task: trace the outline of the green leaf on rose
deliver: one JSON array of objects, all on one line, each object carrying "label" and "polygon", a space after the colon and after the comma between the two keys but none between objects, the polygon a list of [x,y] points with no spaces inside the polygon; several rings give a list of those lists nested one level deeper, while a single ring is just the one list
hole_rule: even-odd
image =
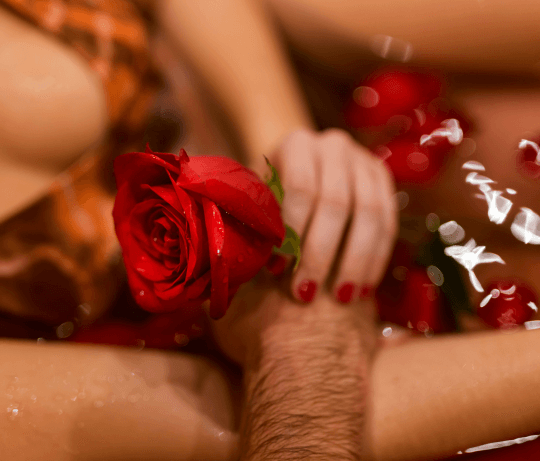
[{"label": "green leaf on rose", "polygon": [[285,225],[286,232],[285,237],[281,246],[276,252],[286,254],[292,255],[296,257],[295,265],[294,266],[293,271],[297,269],[300,261],[301,255],[300,239],[297,233],[289,226]]},{"label": "green leaf on rose", "polygon": [[266,156],[265,157],[266,162],[269,167],[271,172],[271,176],[266,181],[266,183],[270,189],[271,189],[277,200],[280,205],[282,204],[284,196],[284,191],[282,186],[276,169],[270,162]]}]

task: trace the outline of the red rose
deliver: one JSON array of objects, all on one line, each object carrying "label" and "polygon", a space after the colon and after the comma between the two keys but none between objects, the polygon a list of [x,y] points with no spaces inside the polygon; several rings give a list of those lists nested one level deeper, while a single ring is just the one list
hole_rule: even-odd
[{"label": "red rose", "polygon": [[214,318],[222,317],[239,286],[254,277],[267,261],[274,245],[281,246],[285,233],[279,205],[270,189],[251,171],[231,159],[222,157],[188,157],[183,149],[179,156],[168,153],[153,153],[147,145],[146,152],[121,155],[115,160],[114,169],[118,190],[113,211],[116,232],[122,249],[129,283],[133,295],[140,306],[151,312],[167,312],[182,308],[187,317],[195,316],[201,303],[210,298],[210,315]]}]

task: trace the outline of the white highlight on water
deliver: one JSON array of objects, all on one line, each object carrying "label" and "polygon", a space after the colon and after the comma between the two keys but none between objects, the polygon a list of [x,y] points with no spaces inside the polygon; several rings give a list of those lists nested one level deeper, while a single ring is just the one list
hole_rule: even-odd
[{"label": "white highlight on water", "polygon": [[534,321],[530,321],[524,322],[525,329],[528,330],[539,329],[540,327],[540,320],[532,320]]},{"label": "white highlight on water", "polygon": [[473,270],[479,264],[490,263],[495,262],[505,264],[504,260],[499,255],[492,253],[484,253],[485,246],[477,246],[474,239],[470,239],[464,246],[457,245],[453,245],[444,249],[446,255],[451,257],[468,270],[471,283],[478,292],[485,292]]},{"label": "white highlight on water", "polygon": [[465,232],[462,226],[461,226],[455,221],[450,221],[439,226],[438,230],[442,241],[447,244],[454,244],[458,243],[463,240],[465,236]]},{"label": "white highlight on water", "polygon": [[523,443],[537,439],[539,435],[530,436],[503,441],[485,444],[480,446],[475,447],[465,450],[466,453],[470,453],[479,451],[492,450],[490,449],[500,448]]},{"label": "white highlight on water", "polygon": [[517,239],[526,244],[532,244],[536,245],[540,244],[540,216],[529,208],[522,207],[520,212],[516,216],[511,226],[511,232]]},{"label": "white highlight on water", "polygon": [[413,48],[410,43],[387,35],[375,35],[371,41],[371,48],[374,53],[382,58],[404,62],[406,62],[410,60],[413,54]]},{"label": "white highlight on water", "polygon": [[481,163],[477,161],[472,160],[466,162],[462,165],[462,169],[476,170],[479,171],[485,171],[485,167]]},{"label": "white highlight on water", "polygon": [[433,141],[433,138],[442,137],[446,137],[449,143],[455,146],[456,145],[460,144],[463,139],[463,132],[457,119],[448,119],[441,122],[444,127],[435,129],[431,134],[427,135],[422,135],[420,139],[420,145],[423,145],[432,141]]},{"label": "white highlight on water", "polygon": [[503,192],[499,190],[492,190],[489,184],[496,182],[491,179],[475,172],[470,172],[466,178],[466,182],[475,185],[479,186],[480,191],[484,194],[485,199],[488,204],[488,216],[491,222],[498,224],[502,224],[505,220],[513,204],[510,200],[502,196]]},{"label": "white highlight on water", "polygon": [[535,163],[540,165],[540,146],[536,143],[532,141],[524,139],[522,139],[519,144],[519,148],[522,149],[527,148],[525,147],[530,147],[534,149],[537,155],[535,161]]},{"label": "white highlight on water", "polygon": [[492,298],[492,294],[490,293],[481,301],[479,306],[481,307],[485,307]]}]

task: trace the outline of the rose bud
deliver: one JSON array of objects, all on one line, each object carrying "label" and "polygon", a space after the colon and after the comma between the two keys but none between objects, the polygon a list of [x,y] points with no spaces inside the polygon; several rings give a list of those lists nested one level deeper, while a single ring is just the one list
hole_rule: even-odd
[{"label": "rose bud", "polygon": [[396,182],[400,186],[421,186],[425,187],[433,184],[445,162],[445,156],[432,147],[415,142],[407,139],[397,138],[390,142],[384,146],[379,146],[374,149],[374,154],[385,161],[392,173]]},{"label": "rose bud", "polygon": [[412,111],[423,103],[427,103],[442,94],[444,84],[442,78],[432,72],[398,66],[393,66],[380,69],[372,74],[354,89],[352,100],[348,104],[345,110],[345,117],[347,125],[351,128],[358,130],[365,130],[380,129],[388,124],[399,123],[398,117],[410,117]]},{"label": "rose bud", "polygon": [[253,278],[269,259],[274,245],[280,246],[284,238],[285,230],[277,200],[267,185],[253,172],[229,158],[204,156],[191,158],[182,149],[179,156],[168,153],[153,153],[148,146],[145,153],[138,152],[121,155],[115,159],[114,168],[118,191],[113,210],[115,229],[121,246],[129,284],[135,300],[143,309],[153,312],[170,312],[181,308],[186,320],[199,314],[203,302],[210,298],[210,315],[214,318],[222,318],[239,286]]},{"label": "rose bud", "polygon": [[422,333],[438,333],[451,330],[448,321],[442,292],[429,278],[426,268],[418,266],[403,267],[402,272],[393,271],[394,280],[386,279],[379,288],[377,295],[377,299],[380,321],[389,322],[408,327]]}]

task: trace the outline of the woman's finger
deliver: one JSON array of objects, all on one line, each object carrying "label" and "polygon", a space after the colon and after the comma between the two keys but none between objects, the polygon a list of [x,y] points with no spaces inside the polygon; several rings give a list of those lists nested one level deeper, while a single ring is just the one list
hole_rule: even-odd
[{"label": "woman's finger", "polygon": [[351,173],[353,177],[353,192],[354,196],[353,217],[345,242],[341,263],[334,284],[334,294],[339,301],[346,303],[351,301],[355,296],[364,294],[372,289],[367,284],[374,260],[378,256],[373,252],[380,238],[382,229],[381,218],[382,212],[377,196],[379,192],[379,186],[375,181],[376,177],[370,160],[365,154],[352,156]]},{"label": "woman's finger", "polygon": [[316,162],[314,155],[315,149],[315,136],[306,130],[300,130],[291,134],[273,157],[274,165],[278,171],[283,188],[285,192],[282,207],[282,216],[285,223],[295,230],[302,239],[306,231],[309,219],[313,211],[318,196]]},{"label": "woman's finger", "polygon": [[379,204],[374,206],[380,210],[380,232],[376,241],[374,241],[372,262],[370,269],[366,274],[365,282],[368,287],[377,287],[382,279],[387,268],[394,246],[398,231],[398,214],[393,181],[386,167],[378,159],[370,159],[372,164],[372,171],[374,182],[377,186],[377,192],[374,199]]},{"label": "woman's finger", "polygon": [[323,134],[317,144],[317,152],[321,172],[319,185],[320,189],[318,198],[313,216],[303,242],[303,255],[298,269],[292,280],[294,296],[301,301],[310,302],[315,296],[318,289],[325,281],[329,273],[350,215],[351,207],[351,192],[349,168],[346,152],[351,142],[348,136],[341,132],[332,130]]}]

